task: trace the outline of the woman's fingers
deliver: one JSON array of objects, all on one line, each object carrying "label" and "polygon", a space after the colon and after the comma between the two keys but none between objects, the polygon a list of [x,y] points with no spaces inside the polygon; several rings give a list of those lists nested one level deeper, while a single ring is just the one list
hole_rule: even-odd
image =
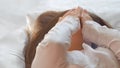
[{"label": "woman's fingers", "polygon": [[79,7],[78,7],[74,9],[72,9],[67,12],[61,17],[60,17],[59,21],[60,21],[66,17],[67,16],[80,17],[83,9]]},{"label": "woman's fingers", "polygon": [[81,22],[84,23],[84,22],[89,20],[93,20],[91,16],[89,14],[87,10],[83,10],[81,14]]},{"label": "woman's fingers", "polygon": [[61,17],[60,16],[58,21],[61,21],[73,11],[73,9],[68,11]]},{"label": "woman's fingers", "polygon": [[78,7],[77,8],[73,10],[68,14],[75,17],[80,17],[81,15],[82,8]]}]

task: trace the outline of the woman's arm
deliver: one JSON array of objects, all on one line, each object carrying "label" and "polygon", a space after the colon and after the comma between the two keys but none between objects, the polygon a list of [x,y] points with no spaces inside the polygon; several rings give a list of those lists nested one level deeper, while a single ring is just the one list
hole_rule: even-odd
[{"label": "woman's arm", "polygon": [[68,68],[74,66],[73,68],[77,68],[75,66],[77,65],[71,65],[69,66],[68,62],[66,60],[66,54],[67,50],[70,46],[71,39],[71,35],[80,28],[80,22],[78,17],[76,17],[68,15],[69,16],[67,16],[59,22],[47,33],[42,41],[38,46],[36,50],[35,58],[34,59],[32,64],[32,68]]},{"label": "woman's arm", "polygon": [[32,68],[65,68],[67,66],[66,57],[65,58],[66,52],[63,46],[63,45],[53,42],[49,42],[51,43],[48,43],[46,47],[40,46],[40,44],[37,48],[36,52],[35,57],[32,64]]},{"label": "woman's arm", "polygon": [[82,30],[83,36],[84,39],[94,43],[100,46],[102,46],[110,48],[115,54],[118,58],[120,61],[120,31],[113,29],[107,28],[106,26],[102,26],[97,23],[91,19],[89,15],[85,13],[84,14],[83,16],[85,17],[82,17],[83,22],[83,26]]}]

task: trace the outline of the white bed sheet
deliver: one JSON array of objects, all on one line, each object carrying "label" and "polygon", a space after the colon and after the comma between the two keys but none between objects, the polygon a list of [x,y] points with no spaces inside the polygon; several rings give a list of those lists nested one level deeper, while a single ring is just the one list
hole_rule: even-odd
[{"label": "white bed sheet", "polygon": [[120,0],[0,0],[0,68],[24,68],[24,62],[23,51],[25,39],[26,37],[24,29],[26,25],[26,20],[25,15],[26,17],[27,13],[37,12],[41,13],[48,10],[55,10],[57,11],[64,10],[72,8],[79,6],[80,6],[96,14],[101,17],[115,28],[118,29],[120,29],[120,8],[119,10],[120,4]]}]

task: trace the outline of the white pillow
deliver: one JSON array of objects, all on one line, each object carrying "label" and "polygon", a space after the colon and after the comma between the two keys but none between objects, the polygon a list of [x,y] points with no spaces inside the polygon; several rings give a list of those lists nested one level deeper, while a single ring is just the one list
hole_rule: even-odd
[{"label": "white pillow", "polygon": [[[23,50],[25,42],[25,40],[26,36],[25,31],[24,32],[22,28],[20,29],[16,29],[16,31],[12,32],[12,30],[11,29],[7,29],[11,31],[11,32],[6,33],[8,34],[2,35],[0,37],[0,68],[24,68],[25,66],[24,59]],[[4,28],[3,30],[5,30]]]}]

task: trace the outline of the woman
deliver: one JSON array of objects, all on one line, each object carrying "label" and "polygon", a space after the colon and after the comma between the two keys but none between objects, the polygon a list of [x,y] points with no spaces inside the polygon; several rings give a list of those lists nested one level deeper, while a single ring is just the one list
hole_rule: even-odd
[{"label": "woman", "polygon": [[[39,25],[45,26],[44,29],[43,30],[40,26],[39,28],[34,27],[39,30],[35,30],[32,35],[32,32],[30,35],[30,40],[28,42],[29,44],[27,45],[37,45],[32,47],[30,48],[35,48],[40,41],[43,39],[38,40],[40,39],[39,38],[43,38],[44,34],[48,33],[43,40],[38,46],[36,52],[36,53],[35,59],[34,59],[32,67],[35,68],[53,68],[52,66],[57,67],[57,65],[60,66],[58,65],[64,66],[60,68],[71,67],[73,68],[75,65],[75,67],[79,67],[80,65],[80,63],[76,63],[79,61],[73,63],[73,60],[72,63],[71,60],[66,60],[71,58],[71,59],[75,60],[77,58],[74,58],[68,55],[73,54],[75,53],[68,53],[66,52],[69,47],[70,43],[71,42],[72,42],[71,46],[76,46],[76,49],[82,49],[78,47],[83,44],[82,43],[82,39],[80,26],[80,22],[79,18],[83,22],[86,17],[82,19],[83,18],[80,18],[81,15],[81,10],[83,9],[78,8],[76,9],[74,9],[64,14],[65,13],[59,13],[58,17],[62,17],[61,16],[63,15],[62,19],[60,18],[59,20],[59,22],[57,18],[57,20],[55,18],[57,17],[55,17],[51,15],[49,16],[54,17],[54,19],[54,21],[47,20],[53,23],[55,24],[53,24],[48,23],[46,24],[50,26],[45,27],[46,22],[41,24],[40,22]],[[116,59],[114,57],[114,61],[110,60],[110,58],[110,57],[109,58],[109,59],[106,60],[112,63],[111,64],[111,65],[116,66],[116,68],[117,68],[117,63]],[[84,48],[85,50],[86,48],[92,51],[90,52],[94,54],[94,50],[93,50],[89,47],[85,45]],[[62,22],[66,22],[66,21],[69,22],[68,27],[66,27],[67,23],[64,25],[63,23],[62,26],[61,25]],[[91,65],[90,64],[86,64],[87,63],[87,59],[86,61],[84,61],[86,66],[91,67]],[[39,32],[38,34],[42,34],[41,35],[38,39],[36,39],[37,37],[36,33]],[[57,63],[59,64],[55,64],[57,59],[60,58],[59,62]],[[74,42],[73,39],[76,40],[76,39],[80,41],[77,42]],[[67,15],[68,17],[69,15],[73,17],[71,17],[66,19]],[[30,60],[26,60],[27,63],[29,61],[32,62],[31,58]],[[58,34],[59,38],[57,39],[56,33]],[[52,36],[55,36],[56,39],[53,39]],[[83,54],[83,52],[82,53],[80,52],[74,52],[77,53]],[[32,57],[31,55],[30,57],[34,58],[34,56],[32,53]],[[27,68],[30,68],[30,65],[27,65]],[[83,31],[85,28],[84,27],[84,22],[83,24]],[[54,54],[50,57],[49,55],[51,54],[49,53]],[[42,49],[42,45],[46,47]],[[69,56],[66,58],[65,54]],[[73,23],[72,22],[75,22],[75,20],[77,24]],[[42,17],[41,15],[41,19],[43,17],[44,19],[44,15]],[[81,57],[84,57],[80,55],[79,57],[83,58]],[[88,39],[88,41],[89,41],[91,42],[92,41]],[[37,25],[39,24],[35,25],[33,26],[39,26]],[[84,31],[83,32],[83,36],[84,34],[85,36]],[[47,40],[48,40],[52,42],[48,42]],[[45,45],[49,46],[47,48]],[[110,55],[108,56],[112,56],[110,54],[112,53],[108,54]],[[98,64],[97,68],[100,66]],[[58,23],[57,24],[55,23],[58,21]],[[88,59],[91,61],[93,61],[93,60]],[[51,60],[52,61],[54,62],[52,64]],[[71,39],[72,37],[72,41],[70,41]],[[48,55],[47,57],[44,55]],[[64,29],[60,28],[63,27]],[[87,55],[88,56],[83,56],[85,57],[89,56]],[[36,60],[41,59],[38,61]],[[54,25],[56,26],[54,27],[53,27]],[[82,37],[86,38],[84,36]],[[85,51],[83,49],[84,53]],[[88,52],[87,50],[86,54]],[[108,53],[107,50],[106,53]],[[103,68],[105,66],[101,67]],[[61,27],[57,27],[60,26],[61,26]],[[48,30],[51,29],[50,31]],[[57,31],[55,30],[58,29]],[[103,53],[102,56],[104,55]],[[105,55],[104,58],[106,57]],[[115,63],[116,63],[116,64],[112,64]],[[47,66],[49,67],[44,67]],[[110,67],[105,67],[108,68]],[[49,19],[48,17],[47,19]],[[70,24],[71,21],[71,25]],[[93,40],[92,42],[94,42]],[[47,43],[48,43],[48,44],[45,44]],[[74,47],[73,49],[75,49]],[[95,52],[97,52],[96,50]],[[91,57],[90,55],[89,57]],[[82,59],[81,61],[83,61]],[[49,60],[50,62],[48,62]],[[96,62],[92,62],[94,63]],[[71,62],[72,64],[70,64]],[[82,65],[81,67],[83,67]],[[65,17],[65,20],[64,19]],[[39,20],[38,21],[39,23]],[[73,34],[74,33],[76,34]],[[76,36],[78,37],[75,37]],[[61,39],[63,40],[60,40]],[[56,46],[57,45],[59,46]],[[96,56],[96,53],[95,54]],[[48,57],[49,56],[49,59]],[[43,59],[44,58],[46,59]],[[35,53],[34,51],[33,54],[34,52]]]}]

